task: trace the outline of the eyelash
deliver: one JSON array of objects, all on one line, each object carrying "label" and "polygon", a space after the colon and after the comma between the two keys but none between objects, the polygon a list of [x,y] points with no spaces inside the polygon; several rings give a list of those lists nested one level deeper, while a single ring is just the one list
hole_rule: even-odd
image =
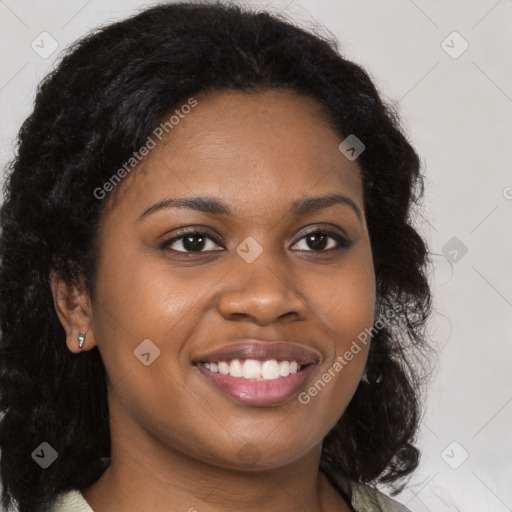
[{"label": "eyelash", "polygon": [[[311,250],[298,250],[302,252],[325,253],[333,251],[347,250],[352,246],[353,242],[340,234],[331,230],[317,228],[303,234],[293,245],[295,245],[300,241],[310,235],[315,234],[323,234],[335,240],[338,245],[334,248],[319,250],[309,249]],[[180,235],[165,241],[160,245],[160,249],[165,250],[170,250],[179,254],[199,254],[218,251],[219,250],[211,251],[177,251],[168,247],[175,242],[181,240],[188,236],[195,235],[199,235],[208,239],[219,245],[219,240],[217,240],[206,231],[195,228],[181,232]]]}]

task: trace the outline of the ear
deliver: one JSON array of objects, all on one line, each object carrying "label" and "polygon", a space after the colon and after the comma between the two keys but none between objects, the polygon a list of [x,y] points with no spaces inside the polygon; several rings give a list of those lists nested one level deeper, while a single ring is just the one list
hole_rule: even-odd
[{"label": "ear", "polygon": [[[89,295],[86,291],[82,281],[77,285],[71,284],[64,281],[56,272],[50,271],[50,286],[53,298],[54,306],[58,317],[66,333],[66,344],[71,352],[76,353],[93,348],[96,344],[94,333],[92,326],[92,309]],[[79,347],[78,334],[85,333],[85,340],[82,348]]]}]

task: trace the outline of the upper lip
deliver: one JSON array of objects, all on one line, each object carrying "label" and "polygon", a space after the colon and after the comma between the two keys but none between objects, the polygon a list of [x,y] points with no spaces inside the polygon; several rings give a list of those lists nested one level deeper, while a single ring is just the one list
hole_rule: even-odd
[{"label": "upper lip", "polygon": [[294,361],[301,365],[316,364],[321,360],[320,354],[315,350],[293,342],[283,341],[273,341],[248,340],[240,342],[231,343],[213,351],[200,355],[194,359],[194,363],[225,361],[236,359],[253,359],[263,361],[271,359]]}]

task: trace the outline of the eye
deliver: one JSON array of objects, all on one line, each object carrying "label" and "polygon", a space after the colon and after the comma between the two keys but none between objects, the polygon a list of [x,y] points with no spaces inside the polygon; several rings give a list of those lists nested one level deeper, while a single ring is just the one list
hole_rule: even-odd
[{"label": "eye", "polygon": [[350,248],[353,242],[340,234],[326,229],[316,229],[309,232],[295,243],[293,248],[303,240],[305,240],[305,244],[311,248],[307,248],[297,249],[303,251],[326,252],[346,249]]},{"label": "eye", "polygon": [[[181,233],[181,234],[163,242],[160,246],[161,249],[168,249],[182,253],[199,253],[219,249],[214,249],[216,242],[213,236],[210,236],[207,232],[195,229],[193,229]],[[176,247],[172,247],[174,244]]]},{"label": "eye", "polygon": [[[215,245],[219,246],[220,244],[216,237],[203,230],[197,229],[191,229],[186,231],[182,231],[179,235],[163,242],[159,247],[163,250],[169,249],[175,252],[186,254],[223,250],[223,246],[221,249],[215,249]],[[310,231],[300,238],[292,247],[293,248],[303,241],[309,247],[295,249],[295,250],[310,252],[327,252],[340,250],[350,248],[353,242],[342,235],[327,229],[316,229]]]}]

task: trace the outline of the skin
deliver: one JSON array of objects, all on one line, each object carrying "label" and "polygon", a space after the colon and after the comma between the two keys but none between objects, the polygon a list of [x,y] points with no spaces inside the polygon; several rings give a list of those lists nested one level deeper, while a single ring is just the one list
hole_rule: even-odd
[{"label": "skin", "polygon": [[[274,407],[258,407],[236,402],[214,387],[191,363],[193,358],[243,337],[292,341],[317,351],[321,360],[300,391],[306,390],[346,352],[359,333],[373,325],[375,309],[375,278],[370,242],[364,215],[362,182],[357,161],[348,161],[337,148],[344,138],[331,127],[321,106],[314,100],[286,90],[273,90],[251,94],[223,91],[196,96],[198,104],[115,190],[100,225],[97,294],[92,298],[83,287],[69,285],[53,275],[52,288],[56,310],[65,329],[69,351],[78,352],[77,333],[87,331],[83,351],[98,346],[108,373],[112,445],[112,464],[94,484],[80,491],[94,510],[105,512],[138,510],[207,512],[246,511],[279,510],[315,512],[351,509],[318,469],[322,440],[343,413],[357,387],[367,359],[366,346],[305,406],[296,395]],[[212,196],[228,204],[232,215],[206,213],[184,208],[165,208],[136,221],[144,210],[165,197]],[[307,196],[314,197],[326,194],[341,194],[350,198],[361,212],[361,220],[347,204],[336,204],[300,215],[290,214],[291,201]],[[188,256],[182,239],[163,250],[159,244],[174,237],[179,228],[201,226],[214,238]],[[328,237],[324,248],[315,246],[304,233],[305,228],[328,228],[353,240],[351,248],[332,251],[337,241]],[[143,339],[149,339],[162,351],[152,364],[145,367],[133,354]],[[251,264],[238,255],[235,248],[250,235],[264,250]],[[258,452],[251,466],[238,453],[252,448]]]}]

